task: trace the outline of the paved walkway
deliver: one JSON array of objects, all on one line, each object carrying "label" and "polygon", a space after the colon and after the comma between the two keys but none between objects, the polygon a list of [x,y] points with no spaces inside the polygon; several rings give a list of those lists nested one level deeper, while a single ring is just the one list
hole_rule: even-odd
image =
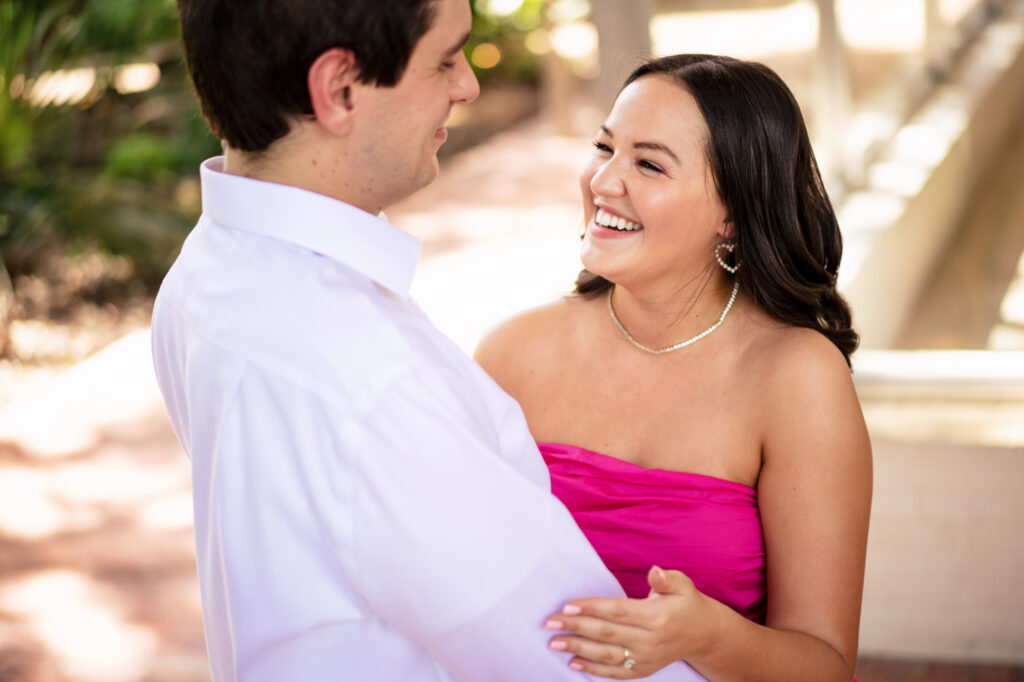
[{"label": "paved walkway", "polygon": [[147,332],[131,334],[0,411],[0,681],[198,681],[207,678],[192,545],[189,468],[168,424],[152,375]]}]

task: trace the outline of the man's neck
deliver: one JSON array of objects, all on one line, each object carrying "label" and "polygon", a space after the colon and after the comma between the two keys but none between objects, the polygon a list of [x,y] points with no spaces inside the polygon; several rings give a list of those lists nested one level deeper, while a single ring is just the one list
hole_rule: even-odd
[{"label": "man's neck", "polygon": [[385,207],[359,190],[359,186],[346,176],[346,169],[330,146],[313,142],[307,135],[293,129],[288,135],[274,142],[265,150],[258,152],[250,152],[229,147],[225,148],[224,172],[267,182],[292,186],[336,199],[377,216]]}]

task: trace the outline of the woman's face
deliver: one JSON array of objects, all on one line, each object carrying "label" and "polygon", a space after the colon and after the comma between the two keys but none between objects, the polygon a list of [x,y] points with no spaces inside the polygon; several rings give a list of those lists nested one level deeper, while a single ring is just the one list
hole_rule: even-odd
[{"label": "woman's face", "polygon": [[709,131],[696,102],[688,92],[664,75],[647,75],[630,84],[620,94],[595,140],[595,149],[580,177],[586,224],[580,258],[587,269],[627,288],[656,286],[673,292],[682,288],[713,262],[715,248],[723,236],[731,236],[731,227],[725,222],[726,212],[718,196],[704,150]]}]

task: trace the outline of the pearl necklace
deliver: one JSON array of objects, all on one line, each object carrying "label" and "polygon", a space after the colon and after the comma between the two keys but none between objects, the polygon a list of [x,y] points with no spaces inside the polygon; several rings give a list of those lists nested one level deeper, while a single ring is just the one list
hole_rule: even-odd
[{"label": "pearl necklace", "polygon": [[618,319],[612,304],[612,295],[614,287],[610,288],[607,300],[609,313],[613,322],[631,344],[641,350],[650,354],[658,355],[671,352],[693,344],[716,330],[722,323],[733,305],[739,289],[739,283],[738,278],[734,284],[730,297],[717,322],[702,332],[686,340],[662,349],[653,349],[646,346],[635,339]]}]

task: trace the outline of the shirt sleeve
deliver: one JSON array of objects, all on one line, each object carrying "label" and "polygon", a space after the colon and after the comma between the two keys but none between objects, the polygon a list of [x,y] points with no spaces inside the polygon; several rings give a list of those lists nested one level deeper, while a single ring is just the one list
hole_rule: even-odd
[{"label": "shirt sleeve", "polygon": [[[550,492],[523,476],[498,455],[499,434],[483,425],[476,405],[436,372],[422,372],[394,383],[382,394],[361,426],[360,471],[352,522],[356,580],[370,608],[389,625],[425,647],[460,680],[590,679],[568,667],[569,656],[546,648],[552,632],[543,629],[544,620],[571,599],[586,596],[623,596],[622,590],[581,533],[566,509]],[[650,678],[661,680],[704,680],[682,662]]]}]

